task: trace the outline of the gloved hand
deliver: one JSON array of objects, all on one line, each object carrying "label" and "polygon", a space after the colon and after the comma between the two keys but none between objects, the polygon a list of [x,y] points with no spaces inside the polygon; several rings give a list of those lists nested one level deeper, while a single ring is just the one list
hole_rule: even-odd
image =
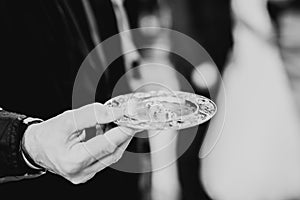
[{"label": "gloved hand", "polygon": [[105,124],[113,121],[119,118],[123,115],[121,109],[115,109],[109,108],[99,103],[94,103],[74,110],[70,110],[46,121],[36,124],[30,125],[26,131],[23,138],[23,144],[25,149],[31,158],[39,165],[50,171],[63,177],[75,184],[83,183],[89,180],[98,172],[119,160],[135,133],[135,130],[123,127],[117,127],[110,130],[102,135],[98,135],[84,142],[86,135],[84,129],[95,126],[98,124]]}]

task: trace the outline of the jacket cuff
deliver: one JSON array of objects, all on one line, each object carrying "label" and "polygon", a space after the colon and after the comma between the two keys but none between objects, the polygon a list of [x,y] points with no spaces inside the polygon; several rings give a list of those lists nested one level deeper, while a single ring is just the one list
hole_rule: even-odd
[{"label": "jacket cuff", "polygon": [[24,153],[22,149],[22,139],[25,132],[27,128],[30,124],[25,124],[24,121],[27,117],[26,116],[1,110],[0,113],[0,182],[4,182],[9,181],[12,179],[17,179],[17,180],[33,176],[39,175],[44,173],[44,169],[35,169],[29,166],[26,161],[26,156],[24,160]]}]

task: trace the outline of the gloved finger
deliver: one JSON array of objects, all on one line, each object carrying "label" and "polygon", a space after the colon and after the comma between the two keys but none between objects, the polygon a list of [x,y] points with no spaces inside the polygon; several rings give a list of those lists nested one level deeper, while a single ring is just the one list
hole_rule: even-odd
[{"label": "gloved finger", "polygon": [[70,135],[69,137],[69,141],[68,144],[71,149],[72,147],[73,146],[79,143],[84,141],[86,138],[86,130],[82,130]]},{"label": "gloved finger", "polygon": [[114,153],[119,146],[128,140],[132,138],[135,132],[136,131],[129,128],[121,127],[115,127],[103,135],[99,135],[85,142],[82,142],[75,145],[72,149],[73,152],[76,152],[77,156],[79,160],[83,164],[82,168],[87,166],[98,160],[102,159],[104,157]]},{"label": "gloved finger", "polygon": [[88,174],[92,173],[96,173],[113,164],[120,160],[124,153],[131,141],[132,137],[129,139],[120,146],[117,148],[115,152],[97,161],[85,169],[84,168],[83,172]]},{"label": "gloved finger", "polygon": [[66,120],[70,122],[71,123],[67,123],[67,129],[69,133],[71,133],[91,127],[96,126],[96,124],[103,124],[111,122],[123,116],[123,112],[122,109],[118,108],[114,108],[105,106],[102,104],[98,103],[94,103],[82,107],[77,109],[71,110],[64,113],[63,116]]}]

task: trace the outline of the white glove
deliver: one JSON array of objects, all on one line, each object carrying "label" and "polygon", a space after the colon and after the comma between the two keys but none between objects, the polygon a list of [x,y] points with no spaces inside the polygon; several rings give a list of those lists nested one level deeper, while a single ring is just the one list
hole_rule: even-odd
[{"label": "white glove", "polygon": [[83,183],[89,180],[98,172],[119,160],[135,133],[135,130],[123,127],[117,127],[110,130],[103,135],[99,135],[87,141],[83,142],[86,136],[84,129],[95,126],[98,124],[105,124],[114,121],[122,116],[122,110],[109,108],[99,103],[95,103],[73,110],[67,111],[55,117],[41,123],[29,126],[24,135],[23,142],[25,149],[34,161],[48,170],[65,178],[75,184]]}]

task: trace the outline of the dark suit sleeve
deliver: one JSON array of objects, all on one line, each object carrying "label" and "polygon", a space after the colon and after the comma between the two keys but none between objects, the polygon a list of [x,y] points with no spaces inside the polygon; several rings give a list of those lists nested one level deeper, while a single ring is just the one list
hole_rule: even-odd
[{"label": "dark suit sleeve", "polygon": [[25,131],[28,126],[23,121],[26,117],[26,116],[1,110],[0,111],[0,183],[9,181],[20,180],[26,178],[35,177],[42,174],[36,170],[29,167],[26,163],[23,157],[22,152],[21,143],[23,135]]}]

